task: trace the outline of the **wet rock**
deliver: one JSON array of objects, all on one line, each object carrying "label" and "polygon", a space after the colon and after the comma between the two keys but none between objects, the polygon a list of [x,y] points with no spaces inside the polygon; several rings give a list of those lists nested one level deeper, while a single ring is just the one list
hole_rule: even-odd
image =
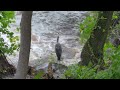
[{"label": "wet rock", "polygon": [[[56,63],[52,63],[52,66],[51,66],[54,79],[60,79],[67,68],[67,66],[60,64]],[[47,63],[45,64],[41,66],[40,65],[38,69],[38,67],[36,68],[37,72],[44,71],[44,73],[48,73],[48,68],[49,64]]]},{"label": "wet rock", "polygon": [[28,66],[28,75],[34,75],[35,74],[34,71],[35,73],[35,68],[31,66]]},{"label": "wet rock", "polygon": [[69,66],[73,64],[77,64],[81,59],[76,59],[72,58],[74,59],[64,59],[59,63],[66,66]]},{"label": "wet rock", "polygon": [[40,71],[38,70],[42,71],[41,70],[45,72],[47,72],[47,70],[49,63],[47,62],[48,63],[41,64],[35,67],[35,70]]}]

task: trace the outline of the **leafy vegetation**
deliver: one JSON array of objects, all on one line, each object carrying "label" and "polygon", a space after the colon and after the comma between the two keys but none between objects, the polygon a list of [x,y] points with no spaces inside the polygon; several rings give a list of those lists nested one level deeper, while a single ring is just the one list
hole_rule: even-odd
[{"label": "leafy vegetation", "polygon": [[[0,50],[5,54],[10,54],[11,55],[14,51],[19,49],[19,44],[18,43],[19,39],[18,36],[14,36],[14,33],[13,32],[9,30],[10,26],[10,24],[15,22],[15,15],[14,11],[0,11]],[[7,38],[9,40],[5,41],[3,37],[3,36]]]},{"label": "leafy vegetation", "polygon": [[[66,78],[82,79],[119,79],[120,77],[120,45],[118,48],[114,47],[112,43],[109,41],[105,43],[104,48],[104,59],[105,63],[104,66],[104,70],[100,70],[99,67],[101,66],[97,65],[95,67],[91,67],[91,66],[90,62],[88,66],[86,66],[72,65],[68,67],[68,71],[67,69],[64,74]],[[90,16],[86,17],[86,18],[80,26],[80,30],[82,30],[80,38],[81,38],[81,40],[85,42],[89,37],[97,21],[96,16],[94,16],[95,14],[92,16]],[[113,19],[116,19],[117,18],[116,14],[114,14],[113,17]],[[115,28],[118,29],[120,29],[119,27],[120,25],[119,23]],[[91,22],[88,21],[91,20]]]},{"label": "leafy vegetation", "polygon": [[117,48],[114,47],[111,43],[107,43],[106,45],[105,43],[104,52],[105,68],[105,70],[99,70],[99,65],[98,65],[93,68],[91,68],[91,65],[86,66],[82,66],[76,65],[69,66],[68,70],[65,70],[67,71],[63,74],[67,77],[66,78],[82,79],[119,79],[120,77],[120,71],[119,73],[120,69],[120,55],[119,57],[120,53],[120,46]]},{"label": "leafy vegetation", "polygon": [[42,79],[42,76],[45,74],[43,73],[45,72],[41,71],[36,75],[35,75],[34,79]]},{"label": "leafy vegetation", "polygon": [[[120,46],[117,47],[119,48],[114,47],[112,43],[109,41],[105,43],[104,48],[104,58],[103,58],[105,62],[104,67],[103,65],[104,69],[100,69],[100,65],[92,66],[91,61],[88,66],[84,66],[76,64],[69,66],[67,70],[65,71],[64,75],[65,77],[63,78],[72,79],[119,79],[120,77]],[[18,40],[19,42],[19,38],[18,36],[14,36],[14,34],[13,32],[9,30],[10,26],[10,24],[15,22],[15,13],[12,11],[0,11],[0,52],[5,53],[3,54],[8,54],[10,55],[14,53],[14,51],[19,49],[19,45]],[[87,41],[90,36],[91,32],[96,28],[96,24],[98,20],[98,12],[91,12],[89,16],[86,17],[84,21],[80,24],[80,39],[83,44]],[[120,24],[117,24],[116,27],[113,28],[116,30],[112,30],[116,36],[115,37],[119,38],[119,34]],[[45,74],[43,73],[45,72],[41,71],[33,78],[36,79],[42,79],[42,76]],[[50,62],[55,62],[54,54],[51,54],[48,60]],[[118,19],[118,15],[119,16],[117,12],[115,12],[113,16],[113,20],[116,19]],[[3,36],[5,36],[8,40],[9,41],[4,40]],[[112,36],[107,37],[110,38],[112,38]],[[19,31],[18,27],[17,30]],[[4,71],[2,70],[1,70],[2,72]],[[115,32],[116,31],[118,32]]]},{"label": "leafy vegetation", "polygon": [[94,29],[97,22],[98,13],[94,12],[91,12],[89,16],[86,17],[84,21],[80,24],[80,41],[83,43],[85,43],[90,36],[91,33],[93,29]]}]

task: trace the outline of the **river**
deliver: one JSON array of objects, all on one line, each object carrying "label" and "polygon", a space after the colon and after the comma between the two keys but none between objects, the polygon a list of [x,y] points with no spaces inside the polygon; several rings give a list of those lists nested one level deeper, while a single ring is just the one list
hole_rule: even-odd
[{"label": "river", "polygon": [[[87,11],[35,11],[33,12],[32,21],[32,35],[30,56],[29,65],[34,66],[35,66],[38,68],[44,67],[48,65],[48,61],[49,63],[52,59],[55,63],[56,62],[55,47],[57,37],[59,34],[60,39],[59,42],[61,43],[63,51],[62,55],[62,59],[61,64],[68,66],[72,64],[74,64],[80,61],[80,55],[82,48],[82,47],[79,41],[79,35],[80,37],[79,29],[79,25],[87,15]],[[15,18],[16,22],[17,23],[11,24],[11,28],[10,30],[14,31],[14,34],[20,36],[20,34],[19,32],[15,32],[15,28],[18,27],[19,27],[21,19],[21,12],[20,14],[17,10]],[[19,52],[16,52],[16,55],[14,55],[8,56],[9,62],[15,66],[16,68],[19,57]]]}]

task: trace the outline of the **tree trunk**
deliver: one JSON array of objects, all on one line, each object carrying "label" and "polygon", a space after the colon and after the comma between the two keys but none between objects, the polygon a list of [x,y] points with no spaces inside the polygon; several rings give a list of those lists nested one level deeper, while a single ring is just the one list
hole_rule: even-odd
[{"label": "tree trunk", "polygon": [[9,63],[6,58],[6,57],[2,51],[0,49],[0,78],[2,78],[8,75],[14,75],[14,74],[16,71],[15,67],[13,65],[9,64]]},{"label": "tree trunk", "polygon": [[31,23],[32,15],[32,11],[23,11],[22,14],[21,23],[20,24],[21,30],[20,34],[21,32],[20,44],[20,48],[19,59],[17,67],[16,76],[15,74],[15,79],[25,79],[27,74],[28,70],[29,57],[30,53],[31,39]]},{"label": "tree trunk", "polygon": [[112,21],[111,23],[112,19],[113,11],[103,11],[99,12],[98,20],[97,25],[97,26],[93,31],[91,34],[90,38],[89,38],[84,46],[82,51],[81,54],[81,62],[79,62],[83,65],[89,65],[87,64],[91,61],[93,65],[100,64],[104,64],[103,55],[103,49],[105,42],[107,38],[108,32],[109,34],[110,27],[112,23]]}]

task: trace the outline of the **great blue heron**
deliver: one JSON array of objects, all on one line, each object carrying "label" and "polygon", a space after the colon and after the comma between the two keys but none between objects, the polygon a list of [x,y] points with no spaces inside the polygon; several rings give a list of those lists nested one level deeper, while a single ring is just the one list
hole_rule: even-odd
[{"label": "great blue heron", "polygon": [[62,50],[61,44],[59,42],[59,35],[57,38],[57,44],[55,46],[55,51],[57,56],[57,60],[60,61],[61,60]]}]

